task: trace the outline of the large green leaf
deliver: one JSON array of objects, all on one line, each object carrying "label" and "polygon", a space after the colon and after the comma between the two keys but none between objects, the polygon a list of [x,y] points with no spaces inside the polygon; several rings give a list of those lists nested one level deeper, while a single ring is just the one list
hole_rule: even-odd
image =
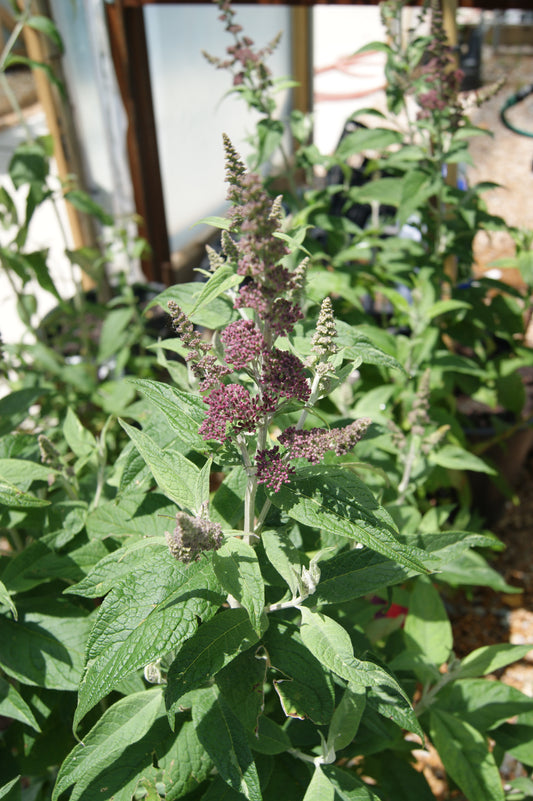
[{"label": "large green leaf", "polygon": [[261,793],[257,771],[244,728],[215,685],[199,696],[192,708],[193,723],[199,740],[211,758],[223,780],[233,789],[250,801],[261,801]]},{"label": "large green leaf", "polygon": [[[329,560],[320,562],[321,579],[314,597],[325,603],[341,603],[358,598],[387,586],[399,583],[419,572],[405,567],[390,559],[367,548],[361,548],[343,552]],[[483,537],[462,532],[449,531],[426,534],[417,534],[413,544],[426,550],[427,565],[433,570],[439,570],[457,554],[476,544],[487,545],[488,541]],[[411,538],[402,536],[400,540],[410,542]]]},{"label": "large green leaf", "polygon": [[400,143],[402,138],[400,133],[391,129],[381,128],[359,128],[343,137],[337,149],[336,156],[344,160],[352,155],[360,153],[366,150],[377,150],[381,151],[391,145]]},{"label": "large green leaf", "polygon": [[462,660],[460,669],[458,673],[458,678],[472,678],[482,676],[493,672],[523,658],[531,649],[531,645],[515,645],[508,643],[503,643],[489,646],[484,646],[473,651]]},{"label": "large green leaf", "polygon": [[496,471],[480,458],[458,446],[450,445],[444,445],[442,448],[431,450],[430,457],[430,462],[448,469],[459,470],[467,470],[486,473],[490,475],[495,475]]},{"label": "large green leaf", "polygon": [[504,793],[499,772],[486,740],[474,727],[441,709],[432,708],[430,715],[430,737],[437,750],[447,772],[470,801],[504,801]]},{"label": "large green leaf", "polygon": [[366,694],[364,689],[356,689],[355,686],[346,688],[340,702],[335,711],[329,726],[327,742],[328,747],[335,754],[350,744],[356,735],[366,704]]},{"label": "large green leaf", "polygon": [[303,606],[302,611],[301,635],[304,644],[320,663],[357,689],[368,687],[373,691],[373,695],[369,695],[369,702],[382,714],[392,719],[400,726],[423,736],[421,728],[415,716],[408,698],[393,676],[376,663],[359,659],[354,656],[353,647],[349,634],[341,625],[321,613],[313,612]]},{"label": "large green leaf", "polygon": [[259,718],[264,708],[264,698],[267,669],[267,662],[262,648],[257,649],[252,648],[240,654],[216,675],[216,683],[223,695],[243,724],[247,732],[256,732]]},{"label": "large green leaf", "polygon": [[143,770],[152,765],[153,738],[147,736],[158,717],[163,715],[162,689],[158,687],[125,697],[106,710],[96,724],[73,750],[63,763],[58,774],[52,797],[53,801],[57,801],[61,794],[74,784],[70,800],[91,801],[96,798],[130,799]]},{"label": "large green leaf", "polygon": [[306,791],[303,801],[335,801],[335,791],[332,785],[322,771],[321,767],[317,765]]},{"label": "large green leaf", "polygon": [[300,588],[299,578],[301,575],[301,569],[303,561],[301,552],[296,549],[292,544],[289,538],[275,530],[264,530],[261,535],[262,544],[266,554],[271,564],[287,583],[294,598],[299,594]]},{"label": "large green leaf", "polygon": [[143,491],[137,492],[133,490],[126,495],[107,502],[103,501],[87,516],[87,532],[90,537],[96,539],[104,539],[110,537],[131,539],[135,536],[148,537],[159,536],[167,529],[172,528],[176,510],[175,505],[162,494],[157,492],[151,492],[147,494]]},{"label": "large green leaf", "polygon": [[12,483],[5,480],[0,475],[0,503],[8,507],[24,509],[44,507],[50,505],[50,501],[45,499],[40,498],[33,494],[22,490]]},{"label": "large green leaf", "polygon": [[202,284],[195,282],[178,284],[166,289],[152,301],[148,304],[147,309],[155,305],[159,305],[166,309],[169,300],[175,301],[190,318],[192,322],[213,330],[225,327],[237,315],[230,300],[217,296],[209,305],[198,312],[191,313],[195,306],[202,291]]},{"label": "large green leaf", "polygon": [[182,509],[195,510],[195,490],[199,469],[177,450],[167,451],[162,451],[160,446],[147,434],[120,420],[121,425],[130,437],[149,466],[156,481],[161,490],[172,500],[176,502]]},{"label": "large green leaf", "polygon": [[18,601],[19,621],[14,621],[4,616],[0,616],[0,641],[2,645],[1,667],[9,675],[25,684],[62,690],[76,690],[82,673],[85,644],[90,626],[90,620],[87,612],[63,600],[38,599]]},{"label": "large green leaf", "polygon": [[213,763],[198,739],[193,722],[187,719],[183,724],[174,738],[171,747],[162,756],[157,752],[159,768],[163,771],[161,780],[165,787],[165,801],[174,801],[191,792],[211,774],[213,767]]},{"label": "large green leaf", "polygon": [[315,658],[303,644],[298,629],[294,626],[274,620],[272,614],[269,627],[263,638],[269,663],[274,669],[273,684],[282,704],[285,714],[290,717],[307,718],[318,724],[327,724],[331,719],[334,709],[334,697],[332,680],[328,670],[323,667],[319,660]]},{"label": "large green leaf", "polygon": [[167,384],[147,379],[137,379],[131,378],[127,380],[134,385],[144,396],[164,414],[170,425],[183,441],[187,443],[189,447],[204,450],[206,445],[205,440],[198,434],[198,430],[206,415],[206,406],[201,396],[185,392]]},{"label": "large green leaf", "polygon": [[193,307],[189,313],[191,316],[198,313],[202,309],[209,305],[217,298],[228,290],[236,286],[242,282],[242,276],[236,274],[234,268],[227,265],[223,265],[218,268],[210,277],[208,281],[204,283]]},{"label": "large green leaf", "polygon": [[449,659],[452,651],[453,641],[452,629],[442,601],[440,595],[428,578],[421,575],[414,583],[409,602],[409,611],[404,626],[404,632],[410,648],[414,645],[424,662],[424,667],[420,668],[425,675],[420,678],[432,678],[438,672],[438,668]]},{"label": "large green leaf", "polygon": [[29,726],[39,733],[40,730],[39,725],[31,709],[21,696],[15,687],[0,676],[0,715],[17,720]]},{"label": "large green leaf", "polygon": [[366,485],[351,472],[335,466],[320,466],[300,469],[289,485],[283,485],[278,492],[268,491],[272,502],[297,521],[314,528],[320,528],[335,535],[357,541],[378,552],[417,572],[426,573],[428,569],[421,560],[423,554],[416,549],[405,547],[397,539],[397,530],[393,521],[384,508],[379,505]]},{"label": "large green leaf", "polygon": [[252,547],[241,539],[231,536],[213,555],[213,567],[216,575],[222,587],[235,598],[248,613],[253,627],[259,637],[262,632],[262,628],[268,625],[264,613],[264,584],[256,552]]},{"label": "large green leaf", "polygon": [[134,542],[109,554],[101,560],[97,564],[82,581],[64,590],[64,594],[71,594],[91,598],[101,598],[120,583],[128,579],[129,575],[149,560],[153,553],[168,551],[168,546],[163,538],[152,538]]},{"label": "large green leaf", "polygon": [[151,662],[167,654],[195,633],[199,619],[208,618],[224,599],[210,564],[205,558],[187,566],[176,561],[167,553],[156,552],[132,573],[127,582],[116,587],[108,594],[100,607],[87,644],[87,664],[79,692],[79,702],[74,721],[75,727],[88,711],[121,680]]},{"label": "large green leaf", "polygon": [[251,624],[247,611],[240,607],[222,612],[200,626],[194,635],[183,643],[168,672],[168,681],[165,696],[166,707],[171,721],[183,695],[209,681],[226,665],[232,661],[238,654],[252,646],[259,638]]},{"label": "large green leaf", "polygon": [[439,693],[435,701],[435,706],[466,721],[478,731],[486,732],[515,716],[533,710],[533,699],[514,687],[499,681],[490,681],[486,679],[465,679],[451,683],[443,688]]},{"label": "large green leaf", "polygon": [[372,792],[369,786],[363,783],[353,771],[346,771],[332,765],[325,765],[321,768],[335,790],[335,801],[376,801],[377,797]]}]

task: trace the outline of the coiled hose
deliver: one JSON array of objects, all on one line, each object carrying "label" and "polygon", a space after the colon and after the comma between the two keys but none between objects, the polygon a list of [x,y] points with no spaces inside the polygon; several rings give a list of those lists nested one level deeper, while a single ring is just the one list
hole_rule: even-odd
[{"label": "coiled hose", "polygon": [[533,84],[529,84],[508,98],[505,102],[500,111],[500,118],[502,122],[508,129],[517,134],[530,137],[533,137],[533,132],[523,130],[513,125],[506,117],[506,113],[508,109],[517,104],[533,93]]}]

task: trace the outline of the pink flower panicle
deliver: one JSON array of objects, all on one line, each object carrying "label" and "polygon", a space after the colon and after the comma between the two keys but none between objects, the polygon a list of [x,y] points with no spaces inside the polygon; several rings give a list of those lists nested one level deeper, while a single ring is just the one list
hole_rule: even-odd
[{"label": "pink flower panicle", "polygon": [[[254,173],[243,173],[242,164],[226,135],[224,141],[227,163],[227,171],[231,178],[228,198],[233,204],[230,214],[232,222],[232,231],[240,235],[238,243],[229,244],[233,241],[226,234],[224,250],[232,249],[231,259],[236,261],[238,274],[247,279],[240,288],[235,303],[235,308],[251,308],[264,325],[269,326],[275,336],[291,333],[297,320],[303,317],[298,301],[301,290],[303,277],[300,270],[293,274],[279,262],[290,252],[282,240],[275,235],[281,228],[281,207],[279,199],[272,201],[263,188],[260,176]],[[279,297],[283,294],[290,297]]]},{"label": "pink flower panicle", "polygon": [[265,484],[276,492],[278,492],[282,485],[289,482],[291,477],[296,472],[281,455],[279,447],[275,446],[273,449],[260,450],[256,455],[256,477],[259,484]]},{"label": "pink flower panicle", "polygon": [[304,404],[310,396],[310,388],[305,373],[305,367],[298,357],[291,353],[273,348],[264,352],[263,367],[261,381],[266,393],[270,393],[276,396],[299,400]]},{"label": "pink flower panicle", "polygon": [[209,407],[207,415],[199,429],[199,433],[207,440],[213,440],[223,443],[227,441],[231,433],[235,435],[241,432],[255,432],[261,416],[261,410],[257,399],[252,397],[248,389],[238,384],[223,384],[211,391],[204,401]]},{"label": "pink flower panicle", "polygon": [[256,456],[256,477],[259,484],[263,483],[277,492],[284,483],[288,483],[296,470],[290,465],[290,459],[297,458],[304,458],[312,464],[317,464],[322,461],[326,452],[331,449],[338,455],[342,455],[348,452],[359,442],[371,422],[370,418],[361,418],[343,428],[330,430],[321,428],[305,430],[298,430],[294,427],[287,428],[278,438],[278,442],[286,449],[283,454],[279,446],[259,451]]},{"label": "pink flower panicle", "polygon": [[455,55],[453,49],[447,42],[447,38],[443,24],[442,13],[437,2],[433,2],[431,9],[431,34],[433,39],[425,52],[431,57],[422,67],[420,71],[423,81],[423,86],[416,96],[419,107],[418,120],[430,119],[435,112],[442,112],[446,111],[449,116],[449,125],[452,129],[458,127],[462,120],[462,111],[459,99],[459,93],[464,74],[461,70],[456,68]]},{"label": "pink flower panicle", "polygon": [[327,451],[332,450],[339,456],[349,452],[361,439],[371,422],[370,418],[361,418],[342,428],[332,429],[318,428],[302,430],[298,430],[293,427],[287,428],[278,438],[279,443],[286,448],[290,458],[304,458],[312,464],[318,464],[324,457]]},{"label": "pink flower panicle", "polygon": [[252,320],[239,320],[229,324],[223,332],[220,337],[225,349],[225,359],[228,364],[237,369],[243,369],[260,356],[265,346],[264,339],[260,331]]}]

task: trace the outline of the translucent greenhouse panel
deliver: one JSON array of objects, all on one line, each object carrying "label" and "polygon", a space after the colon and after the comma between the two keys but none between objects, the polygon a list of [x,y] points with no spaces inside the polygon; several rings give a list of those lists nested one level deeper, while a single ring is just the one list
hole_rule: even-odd
[{"label": "translucent greenhouse panel", "polygon": [[383,88],[385,83],[384,72],[384,57],[382,53],[375,52],[357,56],[356,51],[372,41],[385,41],[385,32],[381,23],[379,7],[345,6],[327,6],[315,6],[312,11],[313,17],[314,113],[314,140],[321,152],[328,153],[333,152],[342,132],[346,120],[357,108],[374,107],[385,108]]},{"label": "translucent greenhouse panel", "polygon": [[[186,4],[177,6],[149,6],[145,8],[145,20],[162,180],[171,250],[177,250],[202,234],[201,227],[190,229],[202,217],[222,213],[225,208],[224,160],[221,133],[226,132],[243,157],[247,155],[246,137],[253,129],[257,116],[248,113],[242,100],[234,96],[224,97],[231,85],[231,78],[225,71],[217,69],[208,63],[202,54],[202,50],[219,57],[224,57],[226,48],[234,40],[224,30],[215,5]],[[285,77],[291,73],[291,15],[288,7],[251,7],[236,6],[236,20],[260,48],[269,43],[279,32],[283,32],[281,43],[268,61],[275,77]],[[287,92],[279,95],[280,109],[289,114],[289,98]]]}]

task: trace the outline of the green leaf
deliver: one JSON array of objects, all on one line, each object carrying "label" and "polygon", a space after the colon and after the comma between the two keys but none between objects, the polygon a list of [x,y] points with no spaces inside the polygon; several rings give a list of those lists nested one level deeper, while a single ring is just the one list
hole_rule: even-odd
[{"label": "green leaf", "polygon": [[162,756],[157,752],[159,768],[163,771],[161,781],[165,786],[165,801],[174,801],[190,793],[206,780],[212,771],[213,767],[212,761],[198,739],[193,722],[187,720],[183,724],[174,738],[171,747]]},{"label": "green leaf", "polygon": [[247,611],[252,625],[258,637],[262,635],[263,627],[268,624],[264,615],[264,584],[256,553],[252,547],[241,539],[231,537],[213,554],[213,569],[222,587],[236,599]]},{"label": "green leaf", "polygon": [[368,364],[372,364],[398,370],[406,375],[405,367],[396,359],[376,346],[368,336],[357,328],[339,320],[336,324],[338,336],[337,339],[339,345],[344,347],[343,357],[353,360],[355,365],[363,363]]},{"label": "green leaf", "polygon": [[204,224],[212,226],[221,229],[229,231],[232,226],[232,221],[226,217],[216,216],[209,216],[204,218],[203,218],[196,223],[196,225],[200,224]]},{"label": "green leaf", "polygon": [[348,687],[345,691],[339,704],[336,708],[329,727],[327,741],[327,749],[335,754],[350,744],[356,735],[366,704],[366,694],[364,690],[353,687]]},{"label": "green leaf", "polygon": [[192,448],[204,450],[206,445],[205,441],[198,433],[198,428],[205,419],[206,411],[206,406],[201,396],[195,395],[181,391],[169,385],[147,379],[139,379],[129,378],[128,381],[134,385],[151,403],[163,413],[174,431],[179,435],[180,439]]},{"label": "green leaf", "polygon": [[90,620],[87,612],[61,599],[56,600],[42,599],[38,603],[33,599],[18,601],[19,620],[16,622],[5,617],[0,617],[0,642],[2,642],[2,669],[9,675],[25,684],[65,691],[76,690],[83,670],[85,644],[90,626]]},{"label": "green leaf", "polygon": [[63,42],[60,34],[54,22],[48,17],[41,15],[32,15],[25,20],[25,25],[47,36],[54,44],[58,49],[60,53],[64,52]]},{"label": "green leaf", "polygon": [[128,329],[133,318],[135,312],[133,308],[118,308],[107,311],[101,330],[99,339],[97,361],[99,365],[116,355],[127,342],[128,338]]},{"label": "green leaf", "polygon": [[0,503],[11,508],[18,508],[22,509],[29,508],[37,508],[51,505],[50,501],[45,499],[40,498],[28,492],[24,492],[16,486],[4,480],[0,476]]},{"label": "green leaf", "polygon": [[257,771],[244,728],[216,687],[211,687],[199,696],[192,708],[193,721],[198,738],[214,763],[222,779],[233,789],[240,793],[250,801],[262,801]]},{"label": "green leaf", "polygon": [[119,419],[121,425],[130,437],[150,468],[155,479],[161,490],[182,509],[195,511],[195,489],[199,472],[198,468],[177,450],[169,452],[162,451],[160,446],[148,435]]},{"label": "green leaf", "polygon": [[241,652],[249,648],[258,640],[258,636],[252,627],[246,610],[237,608],[222,612],[200,626],[196,633],[182,645],[168,672],[168,681],[165,699],[168,714],[171,721],[181,698],[186,693],[209,681]]},{"label": "green leaf", "polygon": [[363,186],[352,188],[348,193],[349,197],[355,202],[361,203],[375,201],[391,206],[399,207],[401,203],[402,183],[402,179],[391,177],[373,179]]},{"label": "green leaf", "polygon": [[0,788],[0,799],[4,799],[7,801],[20,801],[21,798],[20,783],[21,776],[19,775],[13,779],[5,784]]},{"label": "green leaf", "polygon": [[289,717],[304,718],[308,717],[316,724],[327,724],[331,718],[334,710],[334,698],[332,681],[328,671],[323,667],[319,660],[313,657],[302,642],[299,631],[295,626],[271,620],[269,627],[263,638],[264,644],[269,662],[275,670],[273,684],[282,704],[284,713]]},{"label": "green leaf", "polygon": [[212,458],[209,458],[198,472],[195,488],[195,509],[200,511],[204,508],[208,508],[210,492],[210,484],[212,464]]},{"label": "green leaf", "polygon": [[405,547],[396,539],[397,531],[391,517],[376,501],[369,489],[352,473],[339,467],[329,465],[300,469],[289,485],[282,486],[278,492],[268,491],[270,499],[292,518],[313,528],[320,528],[333,534],[357,541],[411,569],[423,573],[429,572],[415,549]]},{"label": "green leaf", "polygon": [[228,290],[236,286],[242,282],[242,276],[236,274],[234,268],[228,265],[223,265],[216,270],[210,277],[208,281],[202,285],[202,289],[193,307],[187,315],[190,316],[197,314],[201,310],[211,303],[217,298]]},{"label": "green leaf", "polygon": [[200,313],[191,314],[200,293],[202,285],[197,282],[184,283],[169,287],[148,304],[147,310],[156,304],[166,308],[169,300],[175,301],[194,324],[198,324],[213,330],[224,327],[237,316],[228,298],[217,297],[210,303],[208,307],[204,307]]},{"label": "green leaf", "polygon": [[430,320],[438,316],[446,313],[450,311],[455,311],[461,309],[467,310],[472,309],[471,304],[457,300],[450,299],[446,300],[439,300],[430,306],[430,307],[425,314],[426,318]]},{"label": "green leaf", "polygon": [[205,558],[187,566],[176,561],[169,554],[156,552],[133,572],[127,581],[114,588],[106,597],[100,607],[87,644],[85,673],[79,689],[79,702],[74,721],[74,727],[95,704],[110,691],[119,680],[128,676],[153,661],[167,654],[195,633],[199,619],[208,618],[224,599],[209,562]]},{"label": "green leaf", "polygon": [[90,458],[97,448],[97,443],[93,434],[83,426],[73,410],[69,406],[63,426],[63,433],[68,444],[73,453],[80,459],[85,459]]},{"label": "green leaf", "polygon": [[[324,603],[343,603],[376,591],[381,588],[399,583],[419,572],[408,569],[394,561],[367,548],[360,548],[341,553],[329,560],[321,562],[321,579],[314,597]],[[485,546],[490,545],[486,538],[464,532],[433,532],[423,535],[419,533],[415,540],[417,546],[425,549],[427,560],[432,570],[439,570],[458,554],[475,545]],[[407,543],[413,538],[406,537]]]},{"label": "green leaf", "polygon": [[284,124],[279,120],[274,119],[269,116],[259,120],[256,126],[256,130],[258,141],[257,154],[253,164],[254,170],[269,159],[279,146],[282,141],[284,133]]},{"label": "green leaf", "polygon": [[361,153],[366,150],[382,150],[394,144],[401,142],[402,138],[401,134],[397,131],[381,128],[358,128],[358,129],[346,135],[339,144],[335,154],[339,158],[343,160],[355,154]]},{"label": "green leaf", "polygon": [[40,143],[36,142],[32,142],[19,145],[12,156],[9,166],[9,174],[16,189],[18,189],[25,184],[34,184],[41,186],[45,184],[49,171],[49,159],[44,149]]},{"label": "green leaf", "polygon": [[27,416],[29,408],[46,393],[41,387],[35,387],[15,391],[4,397],[0,398],[0,436],[8,434],[17,428],[18,426]]},{"label": "green leaf", "polygon": [[[103,792],[109,798],[117,798],[113,793],[119,791],[128,792],[130,797],[140,776],[139,771],[151,764],[154,743],[144,739],[162,712],[162,689],[158,687],[127,696],[108,708],[96,724],[73,750],[61,765],[52,796],[52,801],[56,801],[63,792],[74,785],[70,799],[86,801],[96,798],[103,798]],[[105,781],[111,781],[110,787]]]},{"label": "green leaf", "polygon": [[515,645],[508,643],[504,643],[495,645],[484,646],[473,651],[462,660],[460,670],[457,675],[459,679],[477,677],[492,673],[506,666],[522,659],[531,649],[531,645]]},{"label": "green leaf", "polygon": [[502,575],[489,565],[483,555],[475,551],[469,551],[444,564],[439,574],[438,579],[453,586],[487,586],[497,591],[510,593],[519,592],[519,588],[506,583]]},{"label": "green leaf", "polygon": [[133,542],[122,548],[117,549],[98,562],[82,581],[64,590],[64,594],[78,595],[89,598],[101,598],[117,585],[127,580],[130,574],[135,572],[144,563],[150,560],[153,552],[160,553],[167,553],[168,547],[163,537]]},{"label": "green leaf", "polygon": [[284,729],[278,724],[263,715],[259,719],[257,726],[257,730],[250,734],[248,739],[251,749],[260,753],[274,755],[286,752],[292,748],[291,741]]},{"label": "green leaf", "polygon": [[252,648],[240,654],[216,675],[216,683],[224,697],[241,721],[248,732],[253,732],[257,729],[258,721],[264,707],[264,687],[266,679],[267,665],[263,649]]},{"label": "green leaf", "polygon": [[261,540],[267,556],[270,562],[276,570],[287,583],[291,592],[293,597],[298,597],[300,590],[300,581],[302,562],[302,555],[292,544],[288,537],[281,535],[278,531],[272,530],[266,530],[261,533]]},{"label": "green leaf", "polygon": [[129,537],[136,535],[142,537],[149,537],[160,536],[166,528],[170,528],[174,519],[176,511],[175,505],[160,493],[154,492],[136,491],[132,489],[131,493],[109,502],[101,502],[99,506],[88,515],[86,524],[89,537],[96,539],[104,539],[110,537]]},{"label": "green leaf", "polygon": [[392,719],[401,727],[422,735],[422,731],[406,695],[394,678],[376,663],[357,659],[354,655],[353,648],[349,634],[340,624],[320,613],[312,612],[307,608],[301,607],[302,618],[301,633],[303,643],[320,663],[357,689],[368,687],[374,691],[378,712]]},{"label": "green leaf", "polygon": [[490,681],[486,679],[463,679],[452,683],[446,686],[439,692],[435,701],[435,706],[466,721],[477,730],[484,733],[503,723],[514,716],[533,710],[533,699],[514,687],[499,681]]},{"label": "green leaf", "polygon": [[480,458],[476,456],[472,453],[458,446],[449,444],[430,451],[429,458],[430,463],[438,465],[448,469],[465,471],[463,470],[468,470],[486,473],[490,475],[495,475],[496,471]]},{"label": "green leaf", "polygon": [[244,499],[247,485],[247,478],[245,470],[240,465],[233,468],[224,478],[222,483],[215,493],[210,503],[210,514],[211,518],[214,522],[218,522],[230,528],[238,528],[238,524],[243,516]]},{"label": "green leaf", "polygon": [[64,198],[70,203],[79,211],[95,218],[101,223],[106,226],[112,226],[114,222],[113,217],[107,212],[84,191],[76,189],[72,189],[64,193]]},{"label": "green leaf", "polygon": [[349,772],[336,767],[332,765],[325,765],[321,768],[335,790],[335,801],[377,801],[377,797],[372,793],[371,789],[358,778],[354,771]]},{"label": "green leaf", "polygon": [[310,784],[309,782],[303,801],[335,801],[335,791],[333,787],[322,771],[320,766],[316,765]]},{"label": "green leaf", "polygon": [[13,718],[29,726],[39,733],[41,729],[31,709],[21,696],[14,686],[9,683],[0,676],[0,715]]},{"label": "green leaf", "polygon": [[18,620],[18,614],[14,603],[9,592],[4,583],[0,580],[0,606],[7,606],[10,610],[13,616],[14,620]]},{"label": "green leaf", "polygon": [[413,643],[417,651],[423,659],[425,667],[420,668],[425,678],[433,677],[438,668],[449,659],[452,652],[453,642],[452,629],[441,598],[430,579],[421,575],[414,583],[409,602],[409,611],[404,626],[404,632],[410,650]]},{"label": "green leaf", "polygon": [[447,772],[470,801],[504,801],[504,793],[499,772],[486,740],[475,728],[465,721],[457,718],[440,709],[432,708],[430,714],[430,737],[440,756]]}]

